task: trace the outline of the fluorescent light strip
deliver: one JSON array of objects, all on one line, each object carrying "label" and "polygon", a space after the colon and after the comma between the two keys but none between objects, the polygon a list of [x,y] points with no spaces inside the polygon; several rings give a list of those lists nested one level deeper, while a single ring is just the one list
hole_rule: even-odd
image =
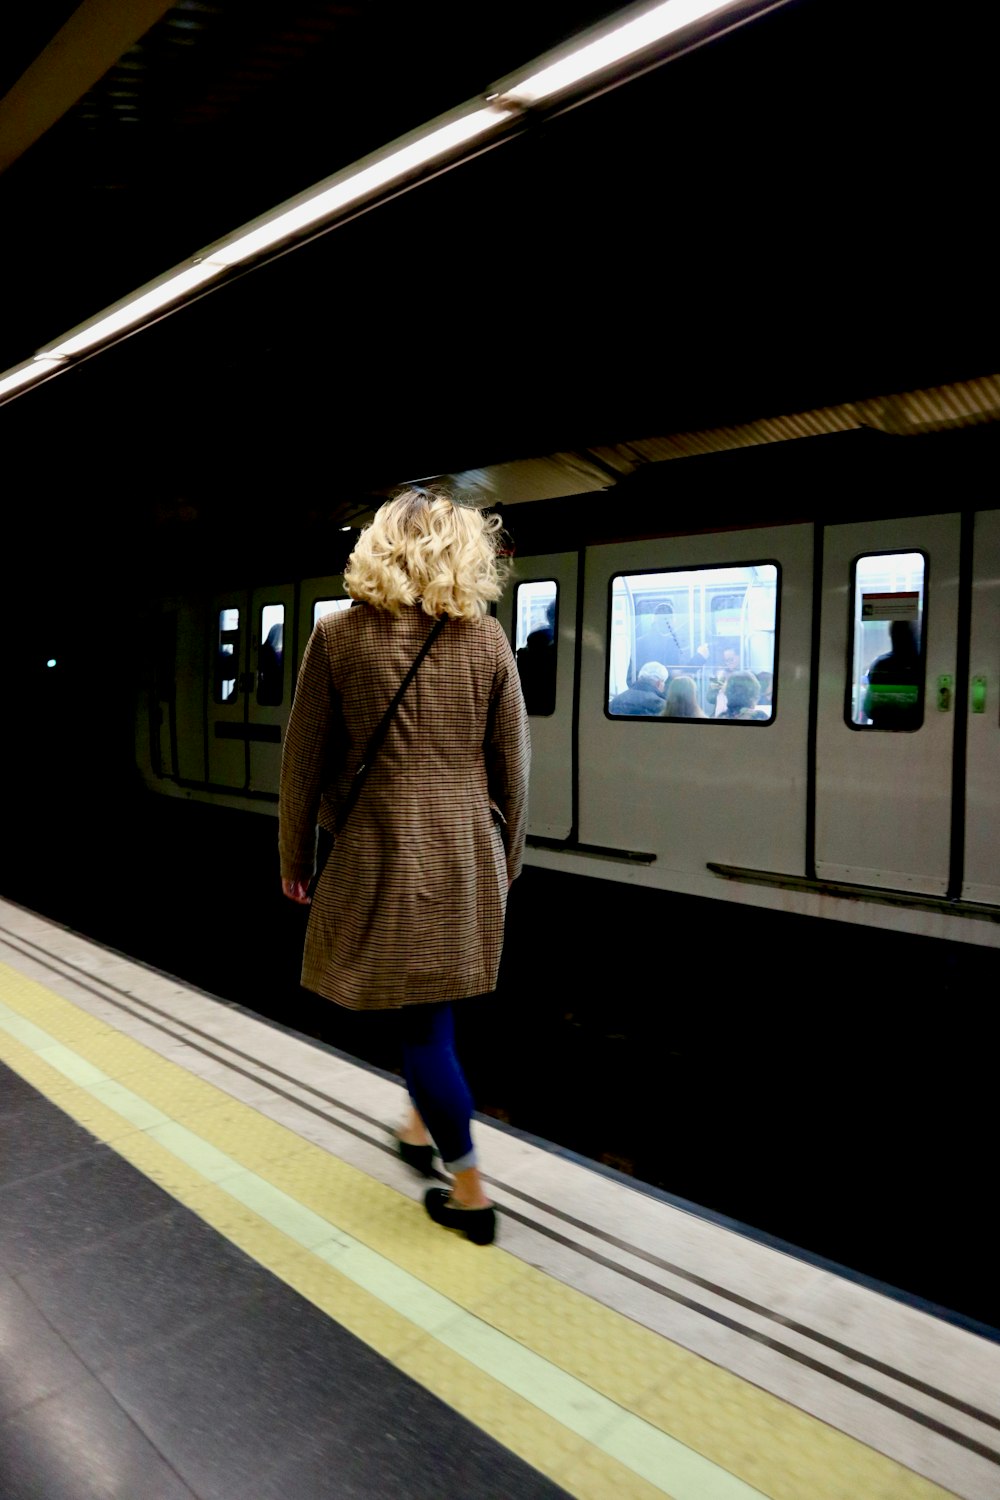
[{"label": "fluorescent light strip", "polygon": [[476,100],[428,125],[395,147],[367,158],[272,213],[243,226],[189,262],[159,278],[38,352],[33,361],[0,378],[0,398],[34,382],[65,360],[81,354],[138,325],[241,262],[251,259],[416,172],[422,167],[503,128],[525,108],[577,84],[649,48],[679,30],[735,7],[739,0],[670,0],[581,41],[562,56],[554,52],[507,78],[488,93],[486,104]]},{"label": "fluorescent light strip", "polygon": [[41,378],[63,363],[61,359],[36,357],[31,362],[16,369],[0,378],[0,397],[25,386]]},{"label": "fluorescent light strip", "polygon": [[228,267],[253,256],[309,226],[333,216],[338,210],[369,196],[436,159],[508,122],[510,110],[491,104],[440,127],[360,169],[351,169],[320,192],[293,205],[247,232],[240,231],[205,251],[203,260],[216,266]]},{"label": "fluorescent light strip", "polygon": [[125,300],[91,322],[69,337],[40,351],[40,357],[77,355],[146,319],[160,309],[185,296],[210,279],[221,274],[221,268],[214,265],[199,264],[176,273],[140,292],[132,299]]},{"label": "fluorescent light strip", "polygon": [[573,50],[567,55],[539,71],[507,84],[502,90],[501,97],[520,105],[531,105],[562,91],[653,45],[685,27],[719,12],[733,8],[733,0],[667,0],[663,4]]}]

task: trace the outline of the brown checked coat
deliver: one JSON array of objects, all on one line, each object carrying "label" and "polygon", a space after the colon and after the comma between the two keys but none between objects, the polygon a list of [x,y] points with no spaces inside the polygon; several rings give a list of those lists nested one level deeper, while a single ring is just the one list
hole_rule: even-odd
[{"label": "brown checked coat", "polygon": [[[516,665],[506,637],[494,618],[447,622],[422,662],[390,724],[389,731],[314,891],[305,944],[301,983],[315,992],[352,1009],[379,1009],[472,996],[495,989],[501,952],[508,877],[518,875],[523,852],[529,759],[528,727]],[[305,650],[284,744],[280,784],[279,839],[282,878],[307,881],[313,874],[317,823],[330,832],[366,745],[433,624],[416,605],[396,617],[367,604],[320,619]],[[491,800],[507,823],[494,822]]]}]

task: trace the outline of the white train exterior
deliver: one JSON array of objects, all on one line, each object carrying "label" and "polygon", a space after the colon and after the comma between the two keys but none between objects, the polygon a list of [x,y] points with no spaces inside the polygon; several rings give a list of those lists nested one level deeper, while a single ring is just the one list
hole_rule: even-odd
[{"label": "white train exterior", "polygon": [[[1000,509],[941,509],[937,512],[829,522],[817,519],[639,537],[610,540],[537,551],[518,545],[512,580],[497,612],[516,649],[539,627],[552,629],[553,695],[531,719],[533,752],[528,862],[544,869],[987,946],[1000,946]],[[298,663],[319,611],[348,605],[339,574],[329,574],[164,601],[154,657],[138,699],[136,751],[140,774],[154,792],[275,814],[282,737]],[[658,610],[670,620],[660,657],[670,676],[691,676],[704,718],[621,715],[613,702],[636,678]],[[894,618],[907,619],[919,645],[919,681],[899,690],[910,704],[909,728],[884,730],[867,714],[870,664],[886,651]],[[718,709],[728,667],[774,683],[750,717],[726,718]],[[508,511],[508,530],[529,532],[530,503]]]}]

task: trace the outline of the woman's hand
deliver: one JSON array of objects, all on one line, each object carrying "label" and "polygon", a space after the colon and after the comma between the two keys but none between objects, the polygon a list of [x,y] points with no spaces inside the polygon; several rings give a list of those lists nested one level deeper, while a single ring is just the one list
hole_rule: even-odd
[{"label": "woman's hand", "polygon": [[311,898],[308,893],[309,882],[299,880],[289,880],[282,878],[282,893],[289,899],[299,904],[311,904]]}]

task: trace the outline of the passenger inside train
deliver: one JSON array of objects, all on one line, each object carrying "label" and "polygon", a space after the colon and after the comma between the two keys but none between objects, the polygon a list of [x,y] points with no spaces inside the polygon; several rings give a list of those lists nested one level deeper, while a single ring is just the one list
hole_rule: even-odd
[{"label": "passenger inside train", "polygon": [[693,678],[684,673],[671,678],[667,690],[665,704],[665,716],[671,718],[707,718],[706,714],[698,702],[696,685]]},{"label": "passenger inside train", "polygon": [[257,702],[263,706],[277,706],[281,704],[283,691],[283,623],[276,623],[271,626],[261,646],[258,665]]},{"label": "passenger inside train", "polygon": [[516,659],[526,709],[529,715],[552,715],[555,707],[556,674],[555,618],[556,600],[554,596],[545,606],[544,623],[529,632],[524,645],[517,650]]},{"label": "passenger inside train", "polygon": [[922,712],[919,699],[921,671],[919,643],[915,627],[909,619],[895,619],[890,624],[890,650],[872,661],[868,674],[868,685],[864,699],[864,714],[877,729],[912,730],[920,727]]},{"label": "passenger inside train", "polygon": [[661,662],[649,660],[640,669],[633,686],[627,688],[613,698],[610,705],[610,711],[613,715],[659,717],[664,717],[666,705],[664,695],[665,687],[668,677],[668,670]]},{"label": "passenger inside train", "polygon": [[770,716],[768,710],[758,707],[760,692],[760,684],[755,674],[749,671],[735,671],[728,677],[725,684],[726,708],[721,717],[728,719],[766,720]]}]

